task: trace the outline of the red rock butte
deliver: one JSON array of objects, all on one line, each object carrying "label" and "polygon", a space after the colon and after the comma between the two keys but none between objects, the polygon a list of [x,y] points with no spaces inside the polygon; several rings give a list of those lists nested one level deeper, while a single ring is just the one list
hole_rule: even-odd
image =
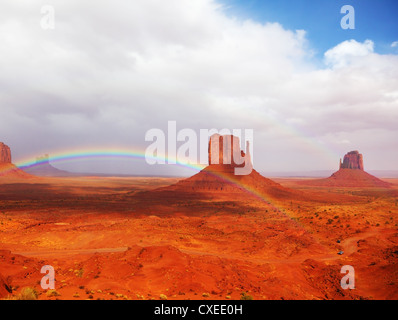
[{"label": "red rock butte", "polygon": [[[249,143],[246,144],[246,153],[240,150],[240,138],[230,135],[221,136],[217,134],[211,137],[209,143],[209,165],[197,174],[189,178],[180,181],[176,184],[166,187],[160,188],[154,191],[165,195],[170,191],[170,197],[175,197],[179,195],[185,198],[187,194],[195,195],[205,193],[215,195],[229,195],[246,194],[248,190],[257,194],[270,196],[274,198],[292,198],[297,196],[299,192],[285,187],[259,174],[253,167],[249,150]],[[236,174],[236,169],[243,170],[243,174]]]},{"label": "red rock butte", "polygon": [[209,165],[207,169],[208,171],[221,172],[240,175],[246,175],[251,173],[253,169],[249,147],[249,141],[246,145],[246,153],[240,149],[240,142],[239,138],[232,135],[225,135],[213,134],[209,140],[208,153],[208,159]]},{"label": "red rock butte", "polygon": [[334,173],[328,178],[324,179],[320,179],[305,181],[301,182],[301,184],[317,186],[330,187],[347,187],[370,188],[387,188],[391,187],[391,184],[380,179],[364,171],[364,165],[363,156],[357,151],[350,151],[344,157],[343,163],[340,159],[340,167],[338,171]]},{"label": "red rock butte", "polygon": [[364,156],[357,151],[351,151],[344,156],[344,159],[342,163],[340,159],[340,169],[355,169],[364,170],[363,157]]}]

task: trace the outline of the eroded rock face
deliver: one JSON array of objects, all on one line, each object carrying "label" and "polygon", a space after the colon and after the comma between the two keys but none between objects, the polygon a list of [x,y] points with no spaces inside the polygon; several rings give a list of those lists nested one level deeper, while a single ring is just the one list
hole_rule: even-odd
[{"label": "eroded rock face", "polygon": [[363,159],[363,155],[361,154],[357,151],[351,151],[344,156],[344,159],[342,163],[340,160],[340,169],[353,169],[364,170]]},{"label": "eroded rock face", "polygon": [[209,143],[209,148],[208,159],[210,168],[214,168],[218,171],[229,172],[233,172],[237,175],[246,175],[251,173],[253,169],[250,152],[249,151],[249,142],[247,142],[246,149],[246,153],[240,149],[240,142],[239,138],[232,135],[223,135],[215,134],[211,136]]},{"label": "eroded rock face", "polygon": [[11,153],[10,148],[6,145],[4,143],[0,142],[0,163],[11,163]]}]

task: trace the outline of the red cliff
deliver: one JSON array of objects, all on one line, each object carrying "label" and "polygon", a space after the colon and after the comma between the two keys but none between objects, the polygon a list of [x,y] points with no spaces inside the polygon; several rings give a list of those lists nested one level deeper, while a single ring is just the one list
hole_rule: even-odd
[{"label": "red cliff", "polygon": [[209,171],[215,171],[229,173],[233,173],[236,175],[247,175],[251,173],[253,169],[250,152],[249,151],[249,142],[247,142],[246,148],[246,152],[241,151],[239,138],[232,135],[226,135],[222,136],[218,134],[213,134],[210,139],[208,150]]},{"label": "red cliff", "polygon": [[344,156],[344,159],[342,163],[340,161],[340,169],[353,169],[364,170],[363,159],[363,155],[361,154],[357,151],[351,151]]}]

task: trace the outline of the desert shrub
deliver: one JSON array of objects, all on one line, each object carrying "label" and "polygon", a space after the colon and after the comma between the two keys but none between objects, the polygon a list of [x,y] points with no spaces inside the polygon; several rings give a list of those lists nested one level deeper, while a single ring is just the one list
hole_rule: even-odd
[{"label": "desert shrub", "polygon": [[20,300],[36,300],[38,297],[38,293],[35,288],[27,287],[28,288],[23,288],[20,294],[21,298]]},{"label": "desert shrub", "polygon": [[75,275],[80,278],[82,278],[84,273],[84,269],[82,268],[78,270],[75,270]]},{"label": "desert shrub", "polygon": [[35,288],[27,287],[25,288],[23,288],[20,293],[14,296],[9,296],[4,300],[37,300],[38,296],[38,294]]},{"label": "desert shrub", "polygon": [[241,300],[253,300],[253,297],[252,296],[247,294],[246,292],[242,292],[241,295],[240,301]]},{"label": "desert shrub", "polygon": [[48,297],[53,297],[60,296],[60,294],[55,290],[48,290],[46,294]]}]

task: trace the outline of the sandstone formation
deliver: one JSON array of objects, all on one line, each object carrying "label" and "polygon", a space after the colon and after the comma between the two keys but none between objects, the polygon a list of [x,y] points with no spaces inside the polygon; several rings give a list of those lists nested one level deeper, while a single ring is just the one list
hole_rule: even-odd
[{"label": "sandstone formation", "polygon": [[[236,167],[244,165],[245,160],[245,154],[240,148],[240,142],[239,138],[232,135],[223,135],[215,134],[210,137],[209,143],[209,149],[208,155],[209,161],[209,165],[222,164],[228,165],[229,164]],[[249,153],[248,149],[249,145],[247,145],[246,153]]]},{"label": "sandstone formation", "polygon": [[180,181],[176,184],[168,187],[160,188],[147,194],[152,198],[154,197],[153,192],[156,192],[158,197],[163,197],[167,196],[174,199],[179,196],[186,197],[190,194],[191,197],[196,197],[205,193],[211,195],[234,197],[234,199],[238,196],[256,196],[260,198],[268,197],[277,198],[290,199],[297,196],[300,192],[292,190],[260,175],[257,171],[253,169],[249,148],[249,144],[246,145],[246,153],[240,150],[240,143],[239,138],[231,135],[219,136],[221,135],[214,135],[210,138],[209,147],[209,165],[197,174],[189,178]]},{"label": "sandstone formation", "polygon": [[6,145],[4,143],[0,142],[0,163],[11,163],[11,153],[10,148]]},{"label": "sandstone formation", "polygon": [[363,159],[363,155],[361,154],[357,151],[351,151],[344,156],[344,158],[343,163],[340,159],[340,169],[353,169],[364,170]]},{"label": "sandstone formation", "polygon": [[383,181],[376,177],[364,171],[364,167],[363,156],[357,151],[351,151],[344,156],[343,163],[340,159],[340,169],[336,172],[332,174],[329,178],[323,179],[310,180],[301,182],[301,184],[308,185],[327,187],[331,187],[374,188],[387,188],[392,187],[390,183]]},{"label": "sandstone formation", "polygon": [[249,147],[249,142],[247,142],[246,149],[246,153],[240,149],[240,142],[239,138],[232,135],[226,135],[222,136],[218,134],[213,134],[210,139],[208,151],[209,171],[221,171],[227,173],[233,173],[237,175],[247,175],[251,173],[253,169]]}]

